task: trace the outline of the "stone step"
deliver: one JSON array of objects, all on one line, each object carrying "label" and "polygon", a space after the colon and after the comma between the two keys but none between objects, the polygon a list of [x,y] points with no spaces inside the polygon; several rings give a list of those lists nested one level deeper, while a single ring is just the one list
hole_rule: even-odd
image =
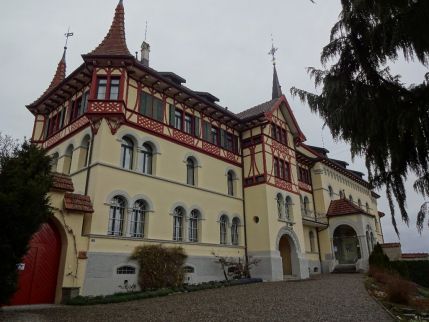
[{"label": "stone step", "polygon": [[353,264],[338,264],[340,265],[336,265],[332,273],[357,273],[356,268],[357,267]]}]

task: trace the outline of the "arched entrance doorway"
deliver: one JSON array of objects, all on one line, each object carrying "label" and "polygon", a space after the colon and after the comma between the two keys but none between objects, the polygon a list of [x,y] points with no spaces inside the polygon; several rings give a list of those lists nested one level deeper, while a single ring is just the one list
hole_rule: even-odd
[{"label": "arched entrance doorway", "polygon": [[11,305],[50,303],[54,303],[57,282],[59,263],[61,251],[61,237],[53,222],[49,222],[42,225],[38,232],[32,236],[29,246],[29,250],[23,259],[23,263],[18,266],[19,271],[18,289],[11,300]]},{"label": "arched entrance doorway", "polygon": [[361,254],[359,241],[355,230],[351,226],[347,225],[339,225],[335,230],[333,236],[333,241],[335,256],[339,263],[340,264],[353,264],[357,262],[357,260],[361,258]]},{"label": "arched entrance doorway", "polygon": [[292,251],[290,241],[288,236],[287,235],[283,235],[280,240],[279,243],[279,249],[282,260],[283,275],[292,275]]}]

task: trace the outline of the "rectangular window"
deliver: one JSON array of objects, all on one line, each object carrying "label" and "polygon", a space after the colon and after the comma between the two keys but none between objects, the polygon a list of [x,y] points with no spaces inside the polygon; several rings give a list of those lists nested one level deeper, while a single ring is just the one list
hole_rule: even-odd
[{"label": "rectangular window", "polygon": [[82,113],[85,113],[87,111],[88,105],[89,92],[88,90],[84,92],[82,96]]},{"label": "rectangular window", "polygon": [[219,140],[218,135],[219,137],[219,132],[217,127],[212,126],[211,129],[211,135],[210,140],[212,144],[217,145],[219,144]]},{"label": "rectangular window", "polygon": [[286,145],[287,145],[287,133],[285,129],[282,129],[282,139],[283,137],[282,143]]},{"label": "rectangular window", "polygon": [[180,110],[175,110],[174,119],[174,127],[177,129],[182,130],[182,111]]},{"label": "rectangular window", "polygon": [[278,158],[274,157],[274,175],[275,177],[279,177],[279,162]]},{"label": "rectangular window", "polygon": [[203,139],[211,142],[210,136],[211,134],[211,124],[208,122],[203,120],[202,126],[203,130]]},{"label": "rectangular window", "polygon": [[193,119],[192,115],[186,114],[185,115],[185,129],[184,127],[185,132],[189,134],[193,134]]},{"label": "rectangular window", "polygon": [[112,78],[111,77],[110,84],[110,100],[118,100],[119,96],[119,92],[120,78],[116,77]]},{"label": "rectangular window", "polygon": [[290,166],[288,162],[285,162],[284,165],[285,176],[285,180],[290,182],[291,181],[290,174]]},{"label": "rectangular window", "polygon": [[81,97],[76,100],[76,102],[75,113],[73,117],[73,119],[75,119],[79,117],[79,116],[83,114],[83,112],[82,97]]},{"label": "rectangular window", "polygon": [[226,133],[226,149],[230,151],[233,151],[234,146],[233,139],[233,135],[229,133]]},{"label": "rectangular window", "polygon": [[161,122],[163,121],[163,111],[164,113],[163,106],[163,101],[159,99],[154,97],[149,94],[142,91],[141,93],[140,100],[140,113],[146,116],[157,120]]},{"label": "rectangular window", "polygon": [[106,99],[107,85],[107,78],[98,78],[97,85],[97,93],[96,97],[99,101],[100,100]]},{"label": "rectangular window", "polygon": [[271,133],[272,131],[272,138],[276,140],[277,140],[277,134],[276,125],[274,124],[272,124]]},{"label": "rectangular window", "polygon": [[284,162],[283,160],[279,160],[279,177],[283,179],[284,179]]}]

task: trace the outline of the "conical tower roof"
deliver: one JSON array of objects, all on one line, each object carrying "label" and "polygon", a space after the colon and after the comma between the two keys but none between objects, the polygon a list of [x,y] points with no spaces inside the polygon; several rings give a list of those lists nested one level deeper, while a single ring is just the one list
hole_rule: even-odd
[{"label": "conical tower roof", "polygon": [[65,47],[62,57],[57,66],[57,68],[53,78],[49,86],[42,95],[41,97],[42,97],[48,92],[59,84],[65,79],[66,73],[66,61],[65,59],[66,49]]},{"label": "conical tower roof", "polygon": [[114,17],[110,28],[107,34],[101,43],[91,52],[87,55],[101,56],[118,55],[125,55],[132,56],[129,51],[127,47],[125,35],[124,13],[124,9],[123,5],[122,0],[120,0],[116,8]]},{"label": "conical tower roof", "polygon": [[272,99],[275,99],[280,97],[283,95],[282,92],[281,87],[279,82],[275,64],[273,66],[273,76],[272,95]]}]

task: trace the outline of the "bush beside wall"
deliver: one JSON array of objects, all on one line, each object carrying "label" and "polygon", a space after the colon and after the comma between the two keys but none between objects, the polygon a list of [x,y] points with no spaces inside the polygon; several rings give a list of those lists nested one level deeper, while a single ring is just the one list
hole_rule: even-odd
[{"label": "bush beside wall", "polygon": [[401,275],[405,278],[409,278],[412,281],[420,285],[425,287],[429,287],[429,261],[425,260],[426,261],[391,261],[391,267]]},{"label": "bush beside wall", "polygon": [[182,247],[165,247],[161,245],[149,245],[136,247],[130,259],[136,260],[139,264],[140,270],[139,268],[138,282],[142,290],[168,288],[180,286],[183,282],[184,276],[184,266],[187,256]]}]

